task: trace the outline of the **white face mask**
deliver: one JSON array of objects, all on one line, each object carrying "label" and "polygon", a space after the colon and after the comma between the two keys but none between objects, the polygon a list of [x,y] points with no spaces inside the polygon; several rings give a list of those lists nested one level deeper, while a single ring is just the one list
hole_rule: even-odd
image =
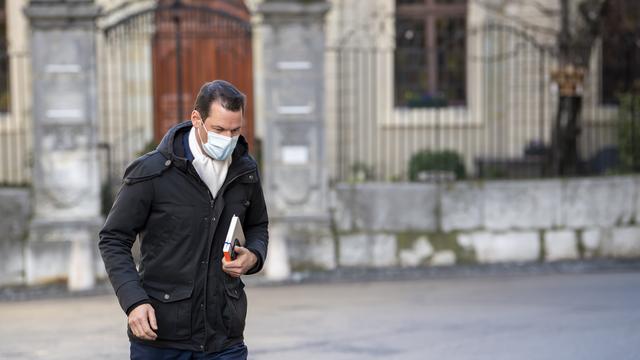
[{"label": "white face mask", "polygon": [[200,136],[199,131],[198,134],[202,143],[202,147],[209,156],[215,160],[226,160],[228,156],[232,153],[237,143],[239,136],[229,137],[218,134],[212,131],[208,131],[204,126],[204,122],[201,121],[203,129],[207,130],[208,137],[207,142],[204,142]]}]

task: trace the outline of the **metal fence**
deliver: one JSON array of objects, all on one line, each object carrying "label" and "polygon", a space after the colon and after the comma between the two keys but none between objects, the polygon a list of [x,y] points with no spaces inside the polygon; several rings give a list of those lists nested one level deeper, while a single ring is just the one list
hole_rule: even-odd
[{"label": "metal fence", "polygon": [[97,49],[98,59],[99,99],[98,103],[100,116],[99,127],[103,183],[103,190],[106,202],[111,198],[127,164],[137,157],[153,139],[152,81],[151,40],[155,27],[154,14],[150,11],[117,26],[110,26],[100,32]]},{"label": "metal fence", "polygon": [[[155,148],[170,127],[189,118],[198,89],[206,81],[217,78],[227,79],[244,89],[248,96],[252,95],[251,58],[251,35],[249,23],[228,11],[188,1],[159,1],[146,7],[136,7],[136,3],[130,3],[128,7],[116,8],[101,19],[98,52],[99,63],[98,74],[100,81],[100,142],[104,172],[103,196],[104,203],[108,205],[119,184],[126,165],[142,154]],[[244,136],[252,140],[252,132]]]},{"label": "metal fence", "polygon": [[[396,46],[403,29],[390,27],[381,34],[367,34],[369,41],[341,41],[327,48],[328,148],[332,178],[336,181],[364,180],[391,181],[411,179],[410,160],[421,151],[451,151],[460,156],[468,177],[535,177],[544,175],[545,155],[553,135],[558,97],[550,75],[556,64],[555,58],[534,42],[515,32],[501,31],[455,34],[442,40],[437,47]],[[100,99],[102,159],[110,182],[117,183],[126,164],[137,156],[154,138],[154,58],[152,43],[158,21],[158,10],[150,8],[106,26],[98,43]],[[602,48],[597,48],[584,85],[578,149],[583,174],[599,174],[620,171],[622,161],[637,169],[640,162],[638,134],[640,106],[631,100],[626,112],[603,100]],[[0,72],[0,87],[6,84],[5,98],[0,100],[0,184],[13,186],[30,184],[31,134],[31,72],[28,53],[0,54],[0,65],[8,70]],[[425,78],[422,69],[435,69],[442,84],[434,93],[432,78]],[[198,23],[227,24],[215,14]],[[167,113],[175,114],[177,101],[159,102],[168,108]],[[198,63],[185,73],[186,79],[204,65]],[[232,47],[224,51],[232,58],[242,59]],[[199,26],[200,31],[212,35],[208,27]],[[247,27],[245,40],[251,37]]]},{"label": "metal fence", "polygon": [[30,90],[31,78],[30,59],[28,53],[10,53],[5,51],[0,53],[0,106],[0,186],[27,186],[31,180],[31,147],[32,141],[30,107]]},{"label": "metal fence", "polygon": [[[157,2],[128,2],[103,14],[98,22],[97,51],[99,134],[100,157],[104,196],[107,204],[115,191],[127,164],[143,153],[154,148],[169,127],[188,118],[199,87],[206,81],[217,78],[224,78],[241,87],[248,97],[252,98],[252,85],[251,30],[246,9],[230,2],[219,3],[219,8],[206,3],[161,0]],[[8,53],[6,44],[0,44],[0,186],[25,186],[31,183],[32,134],[31,103],[32,96],[30,55],[26,53]],[[244,134],[250,142],[253,138],[253,109],[248,108],[247,117],[250,124]]]},{"label": "metal fence", "polygon": [[[397,46],[400,28],[396,27],[396,34],[378,34],[372,42],[350,41],[328,48],[326,57],[334,80],[328,87],[330,122],[335,141],[329,150],[334,165],[331,170],[335,181],[385,181],[416,180],[415,171],[410,165],[411,159],[417,164],[420,156],[430,158],[421,162],[454,161],[457,153],[464,165],[466,177],[508,178],[538,177],[547,175],[549,151],[555,126],[558,91],[550,76],[557,64],[553,55],[534,41],[512,31],[490,30],[451,38],[432,48],[427,47]],[[615,173],[621,170],[619,106],[603,103],[601,91],[602,72],[598,62],[601,49],[597,48],[583,87],[583,105],[579,120],[578,151],[580,160],[576,175]],[[428,92],[429,74],[421,70],[431,68],[429,61],[438,61],[441,68],[438,73],[449,81],[440,93]],[[639,125],[640,111],[630,117]],[[424,172],[422,179],[439,173]],[[640,161],[637,150],[634,156]]]}]

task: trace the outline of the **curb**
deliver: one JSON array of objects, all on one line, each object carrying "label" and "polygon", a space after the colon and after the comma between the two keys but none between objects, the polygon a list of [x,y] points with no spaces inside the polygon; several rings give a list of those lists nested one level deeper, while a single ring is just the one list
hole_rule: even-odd
[{"label": "curb", "polygon": [[[529,276],[568,274],[614,273],[629,272],[640,272],[640,260],[592,260],[590,261],[567,261],[548,263],[510,263],[475,265],[440,266],[428,267],[402,268],[341,268],[325,271],[294,272],[289,279],[277,281],[269,280],[263,276],[251,277],[242,280],[249,286],[261,287],[294,286],[308,284],[327,284],[388,281],[405,281],[435,279]],[[95,288],[84,291],[70,292],[67,288],[65,283],[58,283],[30,286],[25,285],[0,287],[0,302],[8,302],[89,297],[114,294],[109,281],[103,280],[97,283]]]}]

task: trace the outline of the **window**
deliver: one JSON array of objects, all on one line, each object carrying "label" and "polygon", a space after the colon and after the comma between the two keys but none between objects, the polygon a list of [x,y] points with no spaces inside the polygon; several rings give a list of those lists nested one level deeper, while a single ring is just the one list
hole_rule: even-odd
[{"label": "window", "polygon": [[603,20],[602,47],[602,77],[601,100],[603,104],[618,105],[618,95],[631,92],[640,93],[640,2],[635,1],[611,0],[608,4]]},{"label": "window", "polygon": [[5,0],[0,0],[0,112],[8,112],[10,100],[9,93],[9,63],[7,33],[6,18],[6,4]]},{"label": "window", "polygon": [[395,104],[399,107],[429,107],[460,106],[466,104],[466,22],[467,0],[396,0],[396,46],[394,71],[395,79]]}]

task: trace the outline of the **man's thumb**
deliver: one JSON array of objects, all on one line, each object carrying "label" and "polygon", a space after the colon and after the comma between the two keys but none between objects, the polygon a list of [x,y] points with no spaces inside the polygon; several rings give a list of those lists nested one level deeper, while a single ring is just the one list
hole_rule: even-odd
[{"label": "man's thumb", "polygon": [[157,323],[155,313],[155,311],[151,308],[148,312],[148,317],[150,325],[153,330],[157,330]]}]

